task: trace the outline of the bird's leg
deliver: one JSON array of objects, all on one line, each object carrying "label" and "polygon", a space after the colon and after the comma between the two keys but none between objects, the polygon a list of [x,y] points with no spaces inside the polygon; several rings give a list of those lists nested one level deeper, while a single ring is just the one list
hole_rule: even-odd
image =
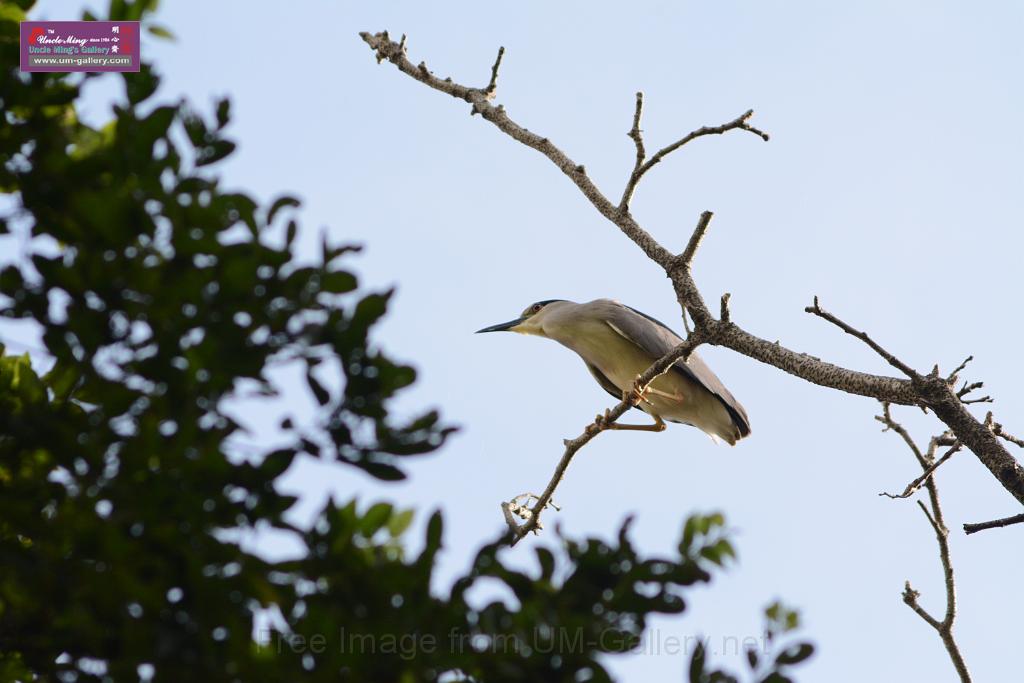
[{"label": "bird's leg", "polygon": [[666,423],[657,415],[653,415],[655,422],[649,425],[644,425],[622,424],[614,422],[607,422],[605,417],[598,416],[604,429],[619,430],[644,431],[660,432],[666,430]]},{"label": "bird's leg", "polygon": [[649,387],[646,393],[655,395],[659,396],[675,401],[682,401],[684,397],[680,394],[676,393],[670,393],[662,391]]},{"label": "bird's leg", "polygon": [[656,423],[649,425],[642,425],[622,424],[612,421],[610,409],[606,409],[604,414],[598,414],[595,418],[595,422],[588,426],[588,431],[594,430],[598,431],[609,430],[653,431],[658,432],[663,431],[666,427],[665,423],[658,416],[654,416]]}]

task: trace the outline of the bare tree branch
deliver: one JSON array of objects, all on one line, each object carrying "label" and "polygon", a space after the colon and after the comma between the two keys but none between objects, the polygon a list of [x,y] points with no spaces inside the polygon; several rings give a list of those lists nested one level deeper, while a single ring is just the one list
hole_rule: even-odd
[{"label": "bare tree branch", "polygon": [[893,419],[889,405],[883,403],[883,415],[875,417],[890,430],[900,435],[924,470],[924,475],[907,487],[906,495],[897,497],[904,498],[910,495],[912,487],[917,488],[923,483],[927,490],[929,501],[928,505],[918,499],[917,503],[936,535],[946,592],[946,608],[942,620],[937,619],[919,604],[920,593],[913,589],[910,582],[906,581],[902,597],[906,604],[937,632],[962,683],[969,683],[971,679],[967,666],[953,635],[953,628],[956,615],[956,587],[948,540],[949,531],[944,522],[937,486],[933,474],[936,468],[960,448],[958,441],[939,459],[935,458],[936,448],[948,437],[948,433],[931,438],[927,450],[923,451],[914,441],[904,427]]},{"label": "bare tree branch", "polygon": [[[662,149],[633,170],[624,196],[625,202],[613,204],[589,178],[583,165],[576,163],[547,138],[528,130],[511,119],[502,105],[493,105],[489,100],[489,89],[472,88],[433,75],[425,64],[413,65],[406,57],[403,46],[391,40],[386,32],[377,34],[361,33],[363,40],[374,50],[379,61],[388,60],[404,73],[432,88],[471,104],[471,114],[478,114],[515,140],[543,154],[572,181],[599,213],[615,225],[670,277],[680,307],[688,311],[701,342],[725,347],[816,384],[889,403],[930,408],[953,432],[957,440],[970,449],[995,477],[1020,503],[1024,505],[1024,470],[1003,445],[998,435],[971,414],[946,377],[940,377],[937,372],[922,375],[889,354],[864,333],[850,328],[829,313],[832,321],[848,332],[858,335],[904,374],[907,379],[875,375],[840,367],[750,334],[731,321],[719,320],[712,315],[692,278],[690,263],[707,225],[690,241],[694,245],[677,258],[638,224],[628,209],[628,200],[640,178],[667,155],[698,137],[735,130],[746,130],[767,139],[766,134],[750,125],[751,111],[722,126],[700,128]],[[634,116],[634,126],[639,138],[641,106]]]},{"label": "bare tree branch", "polygon": [[981,531],[994,528],[999,528],[1017,524],[1024,523],[1024,513],[1012,516],[979,523],[965,523],[963,527],[966,534],[972,534]]}]

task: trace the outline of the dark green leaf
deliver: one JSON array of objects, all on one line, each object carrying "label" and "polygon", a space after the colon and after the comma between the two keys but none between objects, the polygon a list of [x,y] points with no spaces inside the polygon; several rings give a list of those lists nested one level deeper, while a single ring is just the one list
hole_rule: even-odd
[{"label": "dark green leaf", "polygon": [[147,31],[151,34],[159,38],[170,41],[175,41],[176,39],[173,33],[167,28],[163,26],[151,24],[147,26]]},{"label": "dark green leaf", "polygon": [[403,480],[407,477],[401,470],[393,465],[384,463],[364,461],[364,462],[357,463],[359,467],[372,476],[378,479],[386,481],[398,481]]},{"label": "dark green leaf", "polygon": [[326,272],[321,278],[321,287],[323,291],[337,294],[350,292],[356,288],[357,284],[356,277],[350,273],[342,271]]},{"label": "dark green leaf", "polygon": [[223,159],[232,153],[236,146],[234,142],[223,140],[215,140],[199,151],[196,161],[196,166],[204,166],[214,163]]},{"label": "dark green leaf", "polygon": [[414,511],[410,509],[399,511],[394,513],[387,524],[388,532],[394,537],[399,537],[405,532],[412,522],[414,515]]},{"label": "dark green leaf", "polygon": [[391,516],[393,508],[390,504],[384,503],[377,503],[369,508],[364,515],[360,523],[360,531],[365,537],[370,537],[386,524]]},{"label": "dark green leaf", "polygon": [[230,113],[231,101],[226,97],[218,100],[216,104],[216,117],[218,130],[222,129],[227,125],[230,120]]},{"label": "dark green leaf", "polygon": [[698,638],[691,657],[688,672],[688,680],[692,683],[703,683],[704,672],[705,668],[705,649],[702,640]]},{"label": "dark green leaf", "polygon": [[301,201],[294,197],[286,195],[283,195],[275,200],[268,211],[267,216],[267,222],[268,224],[272,223],[277,213],[286,207],[297,207],[301,205]]},{"label": "dark green leaf", "polygon": [[789,648],[778,655],[775,660],[777,665],[791,665],[800,663],[810,657],[814,651],[814,647],[809,643],[800,643],[795,646]]}]

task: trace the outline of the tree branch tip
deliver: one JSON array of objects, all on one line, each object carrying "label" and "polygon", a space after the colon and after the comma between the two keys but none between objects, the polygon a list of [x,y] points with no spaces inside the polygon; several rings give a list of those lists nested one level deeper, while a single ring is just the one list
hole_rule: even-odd
[{"label": "tree branch tip", "polygon": [[[678,268],[689,269],[696,252],[700,245],[706,233],[710,223],[714,215],[711,211],[705,210],[701,214],[686,247],[683,252],[674,258],[673,263],[673,268]],[[671,278],[672,275],[670,271],[667,275]]]},{"label": "tree branch tip", "polygon": [[1024,523],[1024,514],[1020,514],[1009,517],[993,520],[987,522],[973,523],[967,523],[963,524],[964,533],[968,535],[989,529],[998,528]]},{"label": "tree branch tip", "polygon": [[[1024,449],[1024,439],[1019,438],[1005,431],[1002,424],[994,422],[994,418],[992,419],[986,418],[986,426],[990,428],[995,435]],[[988,412],[991,416],[991,411]]]},{"label": "tree branch tip", "polygon": [[751,126],[744,126],[743,129],[748,131],[760,137],[764,142],[769,142],[771,138],[769,134],[755,127]]},{"label": "tree branch tip", "polygon": [[949,378],[949,383],[955,383],[958,373],[964,369],[974,359],[973,355],[969,355],[965,360],[950,373]]},{"label": "tree branch tip", "polygon": [[750,109],[737,119],[738,127],[759,136],[765,141],[770,141],[770,135],[763,131],[753,126],[748,123],[749,119],[754,115],[754,109]]},{"label": "tree branch tip", "polygon": [[731,296],[731,293],[727,292],[721,296],[720,313],[720,321],[724,323],[729,323],[731,319],[729,304]]},{"label": "tree branch tip", "polygon": [[504,46],[500,46],[494,63],[491,70],[491,77],[487,87],[484,91],[485,97],[488,99],[492,99],[496,93],[498,74],[505,51]]}]

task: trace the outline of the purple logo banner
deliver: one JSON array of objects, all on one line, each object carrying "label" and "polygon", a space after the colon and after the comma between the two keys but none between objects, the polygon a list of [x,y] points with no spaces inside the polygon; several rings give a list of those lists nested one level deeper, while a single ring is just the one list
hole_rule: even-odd
[{"label": "purple logo banner", "polygon": [[140,72],[140,25],[138,21],[26,21],[20,23],[20,69],[27,72]]}]

